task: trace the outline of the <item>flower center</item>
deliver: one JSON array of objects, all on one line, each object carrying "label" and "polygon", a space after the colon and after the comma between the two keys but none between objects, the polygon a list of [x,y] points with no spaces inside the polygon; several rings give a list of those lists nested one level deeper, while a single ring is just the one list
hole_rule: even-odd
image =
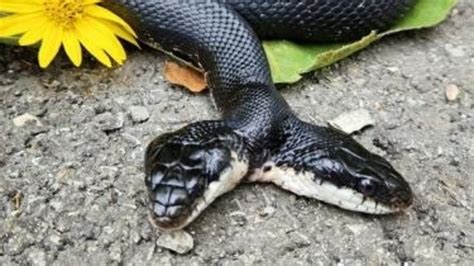
[{"label": "flower center", "polygon": [[45,9],[45,14],[53,21],[59,26],[67,29],[72,27],[76,21],[82,17],[84,10],[83,0],[44,0],[43,4]]}]

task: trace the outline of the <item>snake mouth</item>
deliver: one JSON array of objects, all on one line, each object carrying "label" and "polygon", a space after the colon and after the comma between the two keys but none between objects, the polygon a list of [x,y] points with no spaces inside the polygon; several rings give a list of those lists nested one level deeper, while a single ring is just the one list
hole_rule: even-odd
[{"label": "snake mouth", "polygon": [[334,205],[340,208],[367,214],[380,215],[393,214],[402,212],[412,205],[413,200],[411,192],[401,192],[396,195],[391,195],[389,200],[371,197],[366,196],[352,189],[344,187],[338,187],[328,182],[320,185],[318,196],[323,201],[332,205]]},{"label": "snake mouth", "polygon": [[322,189],[327,190],[327,192],[320,194],[324,197],[323,201],[337,206],[341,208],[363,213],[379,215],[392,214],[401,212],[410,207],[413,202],[413,194],[409,188],[397,191],[393,193],[388,193],[384,196],[376,195],[369,196],[351,188],[347,187],[339,187],[327,182],[322,184]]},{"label": "snake mouth", "polygon": [[186,221],[190,219],[189,218],[191,213],[187,207],[186,210],[188,211],[184,211],[178,215],[174,217],[164,216],[159,216],[154,212],[152,208],[150,208],[148,216],[150,223],[154,226],[162,230],[167,231],[177,230],[182,228],[186,226],[189,222]]},{"label": "snake mouth", "polygon": [[[384,215],[382,214],[392,214],[401,212],[408,208],[412,205],[413,201],[413,195],[411,190],[408,186],[403,189],[398,190],[392,193],[388,193],[382,197],[383,196],[377,195],[373,195],[370,197],[354,190],[352,190],[352,197],[348,197],[345,199],[346,203],[339,203],[342,207],[347,209],[364,213]],[[334,194],[346,194],[343,192],[337,192]]]}]

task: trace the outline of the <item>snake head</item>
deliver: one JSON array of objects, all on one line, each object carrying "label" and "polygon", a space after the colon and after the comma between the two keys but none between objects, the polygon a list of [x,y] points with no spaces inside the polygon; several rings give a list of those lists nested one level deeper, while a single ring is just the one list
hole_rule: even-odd
[{"label": "snake head", "polygon": [[239,137],[230,131],[215,127],[210,123],[199,122],[188,126],[177,131],[159,136],[147,146],[145,161],[145,183],[147,188],[150,213],[149,217],[153,225],[165,230],[176,230],[184,227],[192,221],[210,204],[219,196],[234,188],[244,176],[248,168],[248,164],[241,148],[242,144]]},{"label": "snake head", "polygon": [[284,140],[285,144],[276,151],[273,160],[275,171],[264,174],[261,180],[270,181],[296,194],[317,199],[349,210],[373,214],[383,214],[399,212],[412,204],[413,197],[411,188],[399,172],[394,169],[390,163],[383,158],[370,152],[348,135],[340,131],[330,128],[319,127],[307,124],[301,124],[292,127],[299,130],[287,131],[287,136]]},{"label": "snake head", "polygon": [[353,197],[348,197],[348,204],[353,203],[357,203],[362,198],[359,204],[353,205],[354,210],[369,213],[391,213],[400,211],[410,206],[413,200],[413,195],[410,186],[400,174],[388,161],[381,157],[368,151],[351,138],[347,138],[342,145],[336,147],[330,152],[330,156],[321,162],[318,168],[319,172],[324,179],[335,184],[343,189],[348,189],[352,191]]}]

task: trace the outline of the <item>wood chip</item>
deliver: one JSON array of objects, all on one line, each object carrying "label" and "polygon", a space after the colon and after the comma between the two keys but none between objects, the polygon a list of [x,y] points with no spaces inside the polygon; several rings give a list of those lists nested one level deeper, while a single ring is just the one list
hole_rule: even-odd
[{"label": "wood chip", "polygon": [[182,86],[188,89],[193,92],[200,92],[207,88],[207,84],[203,73],[197,71],[189,67],[183,66],[171,61],[167,61],[165,67],[165,77],[169,82],[173,84]]}]

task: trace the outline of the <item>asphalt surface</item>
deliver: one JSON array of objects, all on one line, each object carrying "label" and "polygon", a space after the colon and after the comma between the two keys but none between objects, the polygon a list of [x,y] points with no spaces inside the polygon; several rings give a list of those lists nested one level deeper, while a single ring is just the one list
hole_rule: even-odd
[{"label": "asphalt surface", "polygon": [[[474,1],[462,0],[447,21],[434,29],[399,34],[385,39],[361,52],[327,69],[306,76],[302,82],[281,88],[285,98],[303,119],[322,124],[342,113],[362,108],[369,110],[376,124],[354,136],[369,149],[388,158],[412,185],[416,198],[414,207],[399,215],[377,217],[352,213],[312,200],[294,196],[271,185],[261,184],[243,185],[219,199],[187,229],[194,239],[194,248],[184,256],[156,245],[159,233],[148,224],[145,203],[146,197],[143,181],[143,155],[146,144],[158,135],[181,127],[189,122],[218,117],[206,93],[195,95],[167,83],[162,75],[164,58],[160,53],[149,50],[131,52],[129,61],[122,67],[108,70],[89,59],[81,69],[73,68],[64,57],[46,71],[38,69],[34,49],[0,46],[0,265],[154,264],[159,265],[185,264],[246,265],[250,264],[305,265],[349,264],[354,265],[392,265],[410,263],[423,265],[474,264],[473,166],[474,161],[474,22]],[[448,101],[445,94],[447,89],[461,91],[454,101]]]}]

